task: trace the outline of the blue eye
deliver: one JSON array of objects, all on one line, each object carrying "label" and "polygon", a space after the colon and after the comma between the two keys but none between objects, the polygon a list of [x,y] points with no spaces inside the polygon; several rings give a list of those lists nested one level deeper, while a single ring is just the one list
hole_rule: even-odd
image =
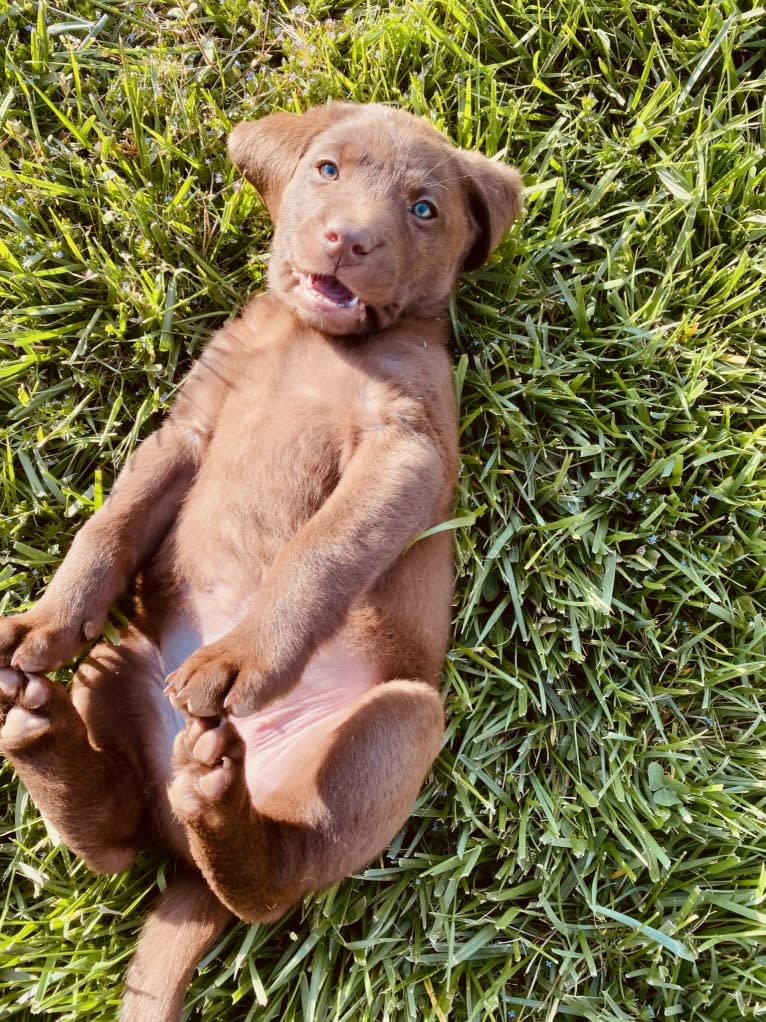
[{"label": "blue eye", "polygon": [[420,200],[413,205],[410,210],[416,218],[423,220],[426,220],[434,218],[438,215],[435,207],[429,200]]},{"label": "blue eye", "polygon": [[318,171],[321,177],[325,178],[327,180],[336,180],[339,176],[338,168],[332,161],[324,161],[318,165]]}]

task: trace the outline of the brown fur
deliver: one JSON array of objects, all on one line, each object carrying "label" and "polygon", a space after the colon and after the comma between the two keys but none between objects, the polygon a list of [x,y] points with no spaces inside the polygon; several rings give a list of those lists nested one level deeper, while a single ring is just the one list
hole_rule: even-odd
[{"label": "brown fur", "polygon": [[[375,857],[403,823],[441,743],[443,720],[437,685],[449,633],[452,580],[451,542],[444,532],[413,540],[450,516],[458,461],[446,307],[460,270],[480,265],[520,209],[520,182],[515,170],[455,149],[422,120],[386,107],[333,104],[300,115],[276,114],[237,126],[230,140],[230,156],[259,190],[276,224],[267,290],[215,336],[182,385],[166,422],[130,457],[104,507],[83,527],[43,597],[33,609],[0,623],[0,746],[66,842],[96,870],[125,870],[142,846],[162,847],[188,863],[150,918],[128,976],[121,1018],[132,1022],[176,1020],[193,965],[232,913],[250,921],[274,920],[307,891],[330,885]],[[112,600],[130,587],[136,610],[117,647],[99,641],[78,668],[70,694],[43,676],[71,658],[100,633]]]}]

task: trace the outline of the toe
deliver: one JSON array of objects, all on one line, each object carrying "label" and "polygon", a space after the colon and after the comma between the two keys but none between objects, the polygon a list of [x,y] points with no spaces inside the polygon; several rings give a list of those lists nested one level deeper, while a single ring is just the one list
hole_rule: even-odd
[{"label": "toe", "polygon": [[171,806],[177,815],[184,817],[200,808],[199,804],[200,800],[195,777],[186,772],[180,772],[173,780],[168,790],[168,795]]},{"label": "toe", "polygon": [[0,737],[3,741],[16,743],[25,741],[36,736],[44,731],[49,725],[49,720],[18,705],[14,705],[9,709],[0,732]]},{"label": "toe", "polygon": [[223,753],[226,741],[226,737],[220,727],[204,731],[194,744],[192,754],[194,759],[207,766],[213,766],[220,760]]},{"label": "toe", "polygon": [[0,668],[0,698],[9,701],[15,700],[18,696],[22,681],[23,675],[18,671],[6,668]]},{"label": "toe", "polygon": [[21,703],[26,709],[33,710],[39,710],[47,699],[48,691],[48,687],[43,679],[35,676],[31,676],[28,681],[21,697]]},{"label": "toe", "polygon": [[212,802],[218,800],[225,794],[233,779],[233,769],[231,760],[224,756],[219,766],[200,776],[198,780],[199,787],[203,795]]}]

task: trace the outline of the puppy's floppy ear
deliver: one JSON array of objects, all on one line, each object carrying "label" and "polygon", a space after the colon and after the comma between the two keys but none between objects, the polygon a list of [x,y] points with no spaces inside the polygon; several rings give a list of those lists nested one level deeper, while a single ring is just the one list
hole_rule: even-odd
[{"label": "puppy's floppy ear", "polygon": [[477,152],[463,151],[461,155],[466,167],[466,191],[469,212],[476,225],[476,237],[465,258],[462,269],[466,271],[476,269],[485,262],[511,224],[520,214],[523,208],[523,183],[520,175],[515,168],[495,162]]},{"label": "puppy's floppy ear", "polygon": [[228,152],[232,163],[243,172],[260,194],[273,220],[277,219],[282,191],[292,176],[300,159],[314,138],[331,125],[353,113],[356,109],[355,104],[336,102],[312,108],[303,114],[279,112],[268,115],[257,121],[247,121],[237,124],[229,137]]}]

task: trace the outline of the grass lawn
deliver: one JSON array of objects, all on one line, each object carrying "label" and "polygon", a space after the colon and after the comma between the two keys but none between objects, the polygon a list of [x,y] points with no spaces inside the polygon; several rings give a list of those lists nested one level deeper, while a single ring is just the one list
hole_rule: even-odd
[{"label": "grass lawn", "polygon": [[[548,1022],[552,1020],[725,1022],[766,1016],[766,11],[751,0],[557,0],[404,0],[397,4],[311,2],[291,8],[271,0],[0,1],[0,425],[2,472],[0,612],[11,613],[36,597],[136,442],[150,431],[209,332],[262,284],[269,223],[251,188],[239,186],[224,157],[231,123],[276,108],[296,110],[331,97],[392,102],[430,118],[456,141],[518,164],[527,184],[527,212],[488,266],[466,278],[454,306],[456,383],[462,398],[463,471],[455,527],[459,572],[453,647],[443,676],[449,723],[445,746],[411,820],[380,860],[336,889],[307,900],[276,926],[233,926],[206,958],[188,996],[187,1019],[386,1022]],[[6,764],[0,817],[0,1018],[114,1019],[120,978],[166,865],[148,856],[124,876],[95,878],[50,836]]]}]

